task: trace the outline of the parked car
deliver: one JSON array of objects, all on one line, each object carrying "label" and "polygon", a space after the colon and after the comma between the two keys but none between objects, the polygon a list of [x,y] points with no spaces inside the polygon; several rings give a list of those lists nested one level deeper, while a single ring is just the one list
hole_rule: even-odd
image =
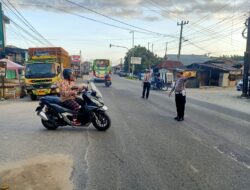
[{"label": "parked car", "polygon": [[126,77],[127,75],[128,74],[122,71],[121,71],[117,74],[121,77]]},{"label": "parked car", "polygon": [[[238,81],[236,87],[237,91],[242,91],[243,87],[243,80],[239,80],[241,81]],[[248,82],[250,83],[250,75],[248,78]]]}]

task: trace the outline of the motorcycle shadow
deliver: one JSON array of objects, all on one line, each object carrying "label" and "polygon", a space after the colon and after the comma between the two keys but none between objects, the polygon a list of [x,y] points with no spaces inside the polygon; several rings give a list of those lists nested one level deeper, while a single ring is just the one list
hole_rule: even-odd
[{"label": "motorcycle shadow", "polygon": [[71,126],[60,127],[55,130],[51,130],[43,129],[43,126],[41,126],[41,129],[40,127],[39,132],[46,133],[72,133],[87,132],[96,133],[94,132],[98,133],[102,132],[103,134],[103,131],[99,131],[94,128],[93,126],[85,127],[69,127]]}]

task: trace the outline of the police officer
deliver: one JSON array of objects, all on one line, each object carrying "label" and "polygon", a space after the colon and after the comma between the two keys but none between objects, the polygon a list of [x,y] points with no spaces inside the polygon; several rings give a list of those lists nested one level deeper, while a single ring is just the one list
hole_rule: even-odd
[{"label": "police officer", "polygon": [[184,77],[183,74],[183,70],[178,70],[177,73],[177,79],[174,86],[170,92],[169,94],[169,98],[174,91],[175,95],[175,99],[177,112],[177,117],[173,118],[178,121],[182,121],[184,120],[184,116],[186,100],[186,94],[185,85],[187,81],[191,76],[191,73],[188,73],[187,76]]},{"label": "police officer", "polygon": [[145,98],[145,93],[146,95],[146,99],[148,99],[151,85],[151,73],[149,69],[146,69],[146,70],[143,81],[143,87],[142,98]]}]

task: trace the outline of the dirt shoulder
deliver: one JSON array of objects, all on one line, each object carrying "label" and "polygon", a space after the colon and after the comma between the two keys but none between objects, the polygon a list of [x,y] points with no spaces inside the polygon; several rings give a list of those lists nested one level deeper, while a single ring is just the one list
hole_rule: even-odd
[{"label": "dirt shoulder", "polygon": [[11,190],[42,190],[46,189],[53,190],[73,190],[73,185],[70,180],[72,169],[73,161],[68,156],[60,155],[51,155],[49,156],[41,156],[37,157],[27,160],[16,163],[0,164],[0,185],[7,184]]},{"label": "dirt shoulder", "polygon": [[242,98],[241,96],[241,92],[238,91],[237,92],[235,88],[208,88],[206,89],[187,89],[187,97],[199,100],[213,104],[219,105],[228,108],[242,112],[246,113],[250,113],[249,107],[250,105],[250,99]]}]

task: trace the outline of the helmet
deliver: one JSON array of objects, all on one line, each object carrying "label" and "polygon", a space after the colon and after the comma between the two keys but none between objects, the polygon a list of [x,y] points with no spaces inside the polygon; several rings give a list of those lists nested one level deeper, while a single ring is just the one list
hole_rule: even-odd
[{"label": "helmet", "polygon": [[73,73],[72,69],[64,69],[63,72],[63,78],[67,80],[70,80],[71,75],[73,75]]}]

